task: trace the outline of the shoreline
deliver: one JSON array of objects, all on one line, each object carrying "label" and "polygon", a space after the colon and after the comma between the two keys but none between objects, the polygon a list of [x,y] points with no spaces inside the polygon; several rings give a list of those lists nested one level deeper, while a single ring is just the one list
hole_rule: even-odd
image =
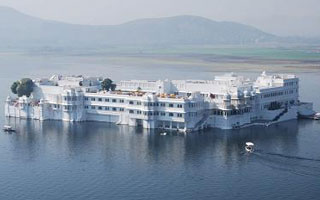
[{"label": "shoreline", "polygon": [[137,67],[142,69],[151,67],[158,68],[176,68],[180,70],[180,68],[192,69],[201,68],[206,71],[211,72],[256,72],[267,71],[273,73],[320,73],[320,60],[313,60],[307,59],[303,60],[295,59],[297,60],[279,59],[269,59],[253,57],[224,56],[201,54],[172,54],[168,55],[160,54],[121,54],[117,53],[107,54],[72,54],[51,53],[45,52],[40,54],[29,52],[6,52],[2,51],[0,54],[0,59],[2,58],[8,60],[22,60],[27,61],[35,59],[47,60],[54,64],[62,61],[66,58],[71,59],[74,64],[80,63],[78,66],[80,70],[86,62],[88,66],[95,65],[101,70],[107,69],[109,65],[121,67],[125,66],[132,67]]}]

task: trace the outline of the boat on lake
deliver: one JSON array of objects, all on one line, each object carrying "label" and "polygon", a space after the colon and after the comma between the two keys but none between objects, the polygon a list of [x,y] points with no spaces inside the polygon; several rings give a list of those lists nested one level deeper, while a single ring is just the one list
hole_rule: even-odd
[{"label": "boat on lake", "polygon": [[12,128],[12,126],[6,125],[4,125],[3,130],[6,132],[15,132],[15,129]]},{"label": "boat on lake", "polygon": [[254,151],[254,144],[251,142],[246,142],[246,144],[245,148],[246,152],[251,153]]}]

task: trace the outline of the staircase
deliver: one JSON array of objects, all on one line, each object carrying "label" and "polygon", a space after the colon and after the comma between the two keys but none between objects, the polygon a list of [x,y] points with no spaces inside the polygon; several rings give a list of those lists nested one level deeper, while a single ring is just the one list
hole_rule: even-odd
[{"label": "staircase", "polygon": [[285,108],[282,112],[277,115],[272,121],[273,122],[278,121],[280,118],[282,116],[286,113],[288,112],[288,108]]},{"label": "staircase", "polygon": [[203,116],[200,121],[198,121],[194,127],[195,130],[199,130],[199,128],[203,125],[204,125],[207,120],[209,116],[209,110],[206,110]]}]

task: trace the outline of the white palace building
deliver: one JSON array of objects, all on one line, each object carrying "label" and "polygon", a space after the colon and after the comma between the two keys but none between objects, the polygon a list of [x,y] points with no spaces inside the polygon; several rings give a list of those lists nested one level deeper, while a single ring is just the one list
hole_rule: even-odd
[{"label": "white palace building", "polygon": [[299,112],[307,112],[312,110],[312,103],[299,103],[299,79],[293,75],[268,75],[264,72],[254,81],[232,73],[221,76],[217,76],[212,80],[163,80],[153,81],[139,80],[121,81],[117,83],[116,91],[101,91],[101,84],[102,78],[77,76],[53,76],[49,79],[45,78],[34,80],[35,85],[33,93],[30,97],[13,98],[9,96],[6,100],[5,113],[6,117],[28,118],[42,120],[87,121],[95,121],[110,122],[132,126],[141,126],[145,128],[156,128],[177,130],[186,132],[211,127],[226,129],[238,128],[256,124],[269,124],[287,120],[296,119]]}]

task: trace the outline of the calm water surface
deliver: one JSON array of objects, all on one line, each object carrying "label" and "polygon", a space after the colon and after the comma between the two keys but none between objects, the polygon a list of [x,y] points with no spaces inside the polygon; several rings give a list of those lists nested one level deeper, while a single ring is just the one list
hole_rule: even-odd
[{"label": "calm water surface", "polygon": [[[17,133],[9,134],[0,131],[0,199],[146,199],[320,199],[320,122],[305,120],[284,122],[267,128],[256,127],[226,131],[215,129],[184,135],[173,133],[161,137],[157,131],[149,131],[137,128],[106,123],[87,122],[83,123],[67,123],[55,121],[42,122],[29,120],[9,119],[3,118],[3,103],[8,93],[10,84],[15,80],[22,77],[35,77],[49,75],[53,73],[98,75],[109,76],[117,80],[124,79],[157,79],[161,78],[180,79],[188,78],[201,79],[209,79],[218,73],[196,66],[182,69],[175,67],[157,65],[153,67],[134,67],[108,64],[103,58],[55,57],[0,55],[0,122],[1,128],[6,122],[17,128]],[[301,100],[314,101],[316,110],[320,109],[320,73],[301,73]],[[245,141],[253,141],[257,147],[257,151],[249,156],[243,150]],[[252,76],[257,74],[246,74]]]}]

